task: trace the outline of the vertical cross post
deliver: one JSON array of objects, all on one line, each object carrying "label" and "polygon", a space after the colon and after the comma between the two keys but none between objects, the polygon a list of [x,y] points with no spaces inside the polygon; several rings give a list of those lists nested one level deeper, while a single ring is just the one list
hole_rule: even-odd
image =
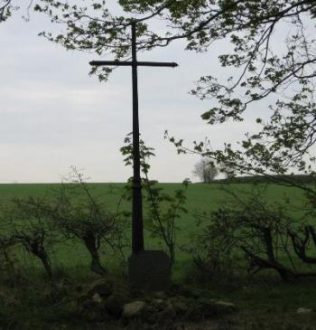
[{"label": "vertical cross post", "polygon": [[138,97],[138,87],[137,64],[136,36],[136,23],[137,22],[133,21],[131,26],[132,36],[132,75],[133,97],[133,181],[132,214],[132,251],[136,254],[143,250],[144,250],[143,223],[142,191],[141,190],[140,162],[140,153],[139,138],[140,134],[139,129]]},{"label": "vertical cross post", "polygon": [[133,101],[133,185],[132,208],[132,251],[135,256],[144,250],[143,219],[142,194],[142,190],[140,170],[140,139],[139,124],[138,101],[138,66],[165,67],[176,67],[178,63],[170,62],[152,62],[138,61],[137,57],[136,26],[136,22],[134,19],[131,23],[131,39],[132,61],[91,61],[89,65],[96,66],[130,66],[132,69],[132,79]]}]

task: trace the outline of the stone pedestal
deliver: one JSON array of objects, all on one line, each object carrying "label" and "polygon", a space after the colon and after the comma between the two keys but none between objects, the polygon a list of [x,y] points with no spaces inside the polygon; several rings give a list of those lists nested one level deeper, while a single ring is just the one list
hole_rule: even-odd
[{"label": "stone pedestal", "polygon": [[151,291],[163,291],[169,288],[170,284],[171,270],[171,266],[170,259],[167,254],[162,251],[150,250],[142,251],[137,254],[133,254],[129,257],[128,264],[129,282],[131,288],[136,290]]}]

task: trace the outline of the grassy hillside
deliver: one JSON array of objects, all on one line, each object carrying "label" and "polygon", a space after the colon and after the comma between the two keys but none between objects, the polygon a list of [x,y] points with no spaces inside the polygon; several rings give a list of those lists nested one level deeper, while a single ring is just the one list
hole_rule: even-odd
[{"label": "grassy hillside", "polygon": [[[232,197],[229,192],[233,192],[238,195],[245,193],[251,193],[254,186],[250,184],[230,183],[214,183],[210,184],[192,184],[187,187],[187,206],[188,213],[183,215],[178,221],[178,225],[179,229],[177,234],[178,246],[189,246],[193,241],[195,237],[203,228],[203,223],[197,228],[197,215],[206,212],[216,209],[222,205],[229,202]],[[23,198],[31,196],[39,196],[52,197],[58,190],[61,185],[55,184],[2,184],[0,187],[0,199],[2,204],[6,204],[8,200],[19,197]],[[257,184],[255,189],[260,189],[264,191],[265,198],[272,203],[278,201],[285,203],[293,210],[293,215],[297,214],[297,209],[301,207],[304,201],[302,192],[296,188],[289,188],[273,184],[262,184]],[[72,246],[68,246],[58,245],[53,253],[53,258],[64,266],[71,267],[81,265],[85,263],[88,257],[85,248],[74,240]],[[116,183],[96,183],[89,186],[93,195],[100,199],[104,200],[109,210],[116,211],[123,192],[124,184]],[[146,231],[146,212],[147,206],[145,202],[144,206],[145,228],[145,244],[147,249],[157,248],[158,241],[152,239]],[[188,260],[188,256],[184,254],[181,250],[177,250],[177,259],[178,263],[174,269],[178,270],[182,269]],[[180,184],[160,184],[159,186],[169,193],[173,193],[176,190],[184,187]],[[120,201],[120,209],[131,210],[131,203],[127,201]],[[104,258],[107,259],[108,252],[104,250]],[[126,228],[128,235],[130,228]],[[110,259],[105,262],[111,262]]]},{"label": "grassy hillside", "polygon": [[[180,288],[185,288],[221,299],[234,302],[238,307],[239,312],[230,318],[219,319],[220,329],[267,329],[271,330],[288,329],[316,329],[316,312],[305,315],[296,314],[301,307],[316,310],[315,281],[308,279],[294,283],[285,283],[269,272],[255,278],[235,278],[229,282],[222,282],[220,278],[210,279],[192,269],[192,256],[180,247],[193,247],[195,236],[203,231],[203,222],[197,227],[197,215],[214,210],[227,203],[229,204],[233,193],[238,196],[254,193],[254,189],[262,190],[264,198],[271,203],[278,202],[284,203],[294,219],[300,215],[300,207],[304,207],[304,195],[299,189],[270,184],[260,183],[255,185],[248,183],[216,183],[209,184],[190,184],[187,189],[187,212],[178,222],[176,261],[173,274],[174,280]],[[45,277],[40,262],[23,250],[19,251],[17,257],[24,279],[17,278],[12,283],[0,281],[0,328],[2,328],[2,320],[13,329],[97,329],[95,324],[83,323],[70,315],[76,307],[76,300],[82,289],[89,286],[90,281],[95,281],[98,277],[89,271],[89,256],[83,245],[74,239],[66,242],[57,244],[49,251],[53,267],[60,273],[59,292],[62,296],[50,298],[51,291],[55,291]],[[61,186],[57,184],[1,184],[0,189],[0,200],[2,205],[7,204],[10,199],[19,197],[38,196],[52,197]],[[114,183],[89,184],[92,194],[105,201],[109,210],[116,211],[123,192],[124,184]],[[119,258],[108,249],[103,248],[101,257],[103,264],[116,274],[118,278],[122,277],[122,268],[116,273]],[[160,244],[145,231],[145,244],[148,249],[156,248]],[[180,184],[160,184],[161,188],[170,193],[184,187]],[[132,203],[125,201],[120,204],[121,209],[130,210]],[[101,329],[111,329],[106,323]],[[145,202],[144,209],[145,219],[147,207]],[[131,252],[127,247],[126,256]],[[130,233],[129,225],[125,232]]]}]

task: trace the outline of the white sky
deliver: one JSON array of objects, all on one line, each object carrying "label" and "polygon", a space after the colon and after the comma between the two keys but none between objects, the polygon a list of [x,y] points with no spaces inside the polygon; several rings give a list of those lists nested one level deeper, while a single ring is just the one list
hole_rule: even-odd
[{"label": "white sky", "polygon": [[[32,15],[30,23],[23,22],[18,12],[12,19],[0,25],[0,45],[1,49],[0,78],[0,183],[19,182],[58,182],[68,173],[71,165],[80,169],[95,182],[125,182],[132,174],[132,169],[125,167],[119,149],[122,145],[125,135],[132,131],[131,73],[129,68],[118,68],[106,83],[99,83],[97,78],[88,76],[90,60],[99,59],[97,55],[77,52],[68,52],[63,48],[37,36],[40,31],[53,29],[44,18]],[[216,50],[222,50],[220,46],[205,54],[184,51],[181,41],[169,47],[145,54],[139,54],[139,59],[158,61],[176,61],[179,65],[177,69],[165,68],[139,68],[139,82],[140,126],[142,137],[147,145],[156,148],[156,157],[151,160],[152,167],[150,177],[163,182],[179,182],[188,177],[194,180],[192,170],[199,157],[191,155],[177,155],[175,148],[163,138],[164,131],[168,130],[170,134],[186,140],[189,146],[193,140],[202,140],[207,136],[211,141],[213,147],[220,147],[225,142],[234,140],[242,135],[245,130],[251,129],[250,121],[240,124],[232,123],[225,126],[211,126],[204,123],[200,116],[209,106],[188,93],[202,74],[220,74]]]}]

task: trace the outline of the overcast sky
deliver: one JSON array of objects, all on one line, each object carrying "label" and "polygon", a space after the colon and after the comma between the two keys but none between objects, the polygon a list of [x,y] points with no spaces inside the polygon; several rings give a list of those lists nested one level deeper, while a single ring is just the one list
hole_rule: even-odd
[{"label": "overcast sky", "polygon": [[[0,73],[0,183],[19,182],[59,182],[69,172],[70,166],[76,166],[95,182],[125,182],[132,174],[132,169],[125,167],[119,150],[126,134],[132,131],[131,74],[131,70],[125,67],[116,69],[107,83],[99,83],[97,78],[88,76],[90,60],[99,59],[96,55],[77,52],[68,52],[63,48],[37,36],[40,31],[52,29],[45,19],[33,14],[30,22],[21,21],[21,14],[16,14],[12,19],[0,25],[0,42],[1,52]],[[158,61],[177,61],[179,68],[139,68],[140,131],[147,145],[156,148],[156,157],[151,160],[152,169],[150,176],[162,182],[179,182],[188,177],[196,181],[192,174],[193,168],[199,157],[191,155],[177,155],[175,148],[162,137],[167,129],[170,134],[186,140],[189,146],[193,140],[202,140],[207,136],[211,141],[213,147],[221,147],[224,142],[235,140],[252,127],[248,121],[242,124],[231,123],[225,126],[210,126],[203,122],[199,116],[209,108],[208,102],[202,102],[188,93],[202,74],[220,74],[216,56],[222,48],[223,44],[205,54],[183,51],[184,45],[180,41],[168,47],[145,54],[139,54],[139,59]]]}]

